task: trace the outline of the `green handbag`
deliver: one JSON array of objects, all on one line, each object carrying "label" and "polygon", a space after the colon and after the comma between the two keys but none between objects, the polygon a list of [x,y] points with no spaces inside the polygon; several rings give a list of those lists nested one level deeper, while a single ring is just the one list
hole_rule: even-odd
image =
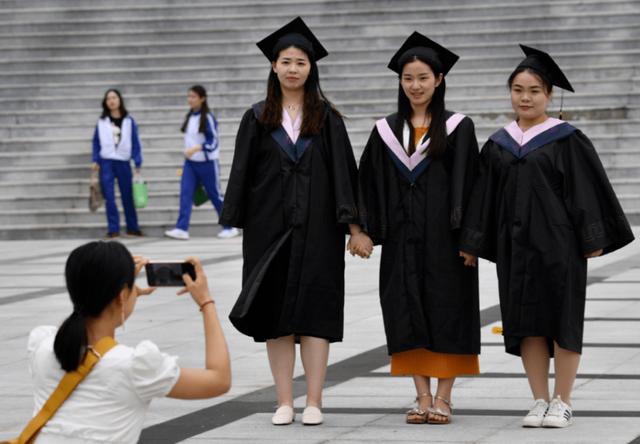
[{"label": "green handbag", "polygon": [[133,190],[133,196],[134,204],[135,208],[139,209],[146,208],[148,201],[148,190],[146,182],[138,175],[134,179],[132,188]]},{"label": "green handbag", "polygon": [[200,206],[205,203],[209,200],[209,198],[202,184],[198,184],[195,191],[193,195],[193,202],[195,206]]}]

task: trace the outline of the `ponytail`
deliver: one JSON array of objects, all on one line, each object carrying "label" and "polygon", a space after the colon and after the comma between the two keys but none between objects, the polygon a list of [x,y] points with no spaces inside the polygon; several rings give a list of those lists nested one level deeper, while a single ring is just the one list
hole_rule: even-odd
[{"label": "ponytail", "polygon": [[88,341],[85,319],[79,312],[74,311],[61,325],[56,335],[54,343],[54,352],[63,370],[67,372],[75,370],[79,365],[86,352]]},{"label": "ponytail", "polygon": [[103,312],[125,288],[133,288],[135,277],[135,265],[131,254],[124,245],[113,241],[109,242],[100,241],[89,243],[76,248],[70,255],[66,262],[65,271],[66,284],[74,310],[59,328],[54,341],[54,353],[63,370],[69,372],[77,369],[84,357],[88,348],[87,319],[97,319]]}]

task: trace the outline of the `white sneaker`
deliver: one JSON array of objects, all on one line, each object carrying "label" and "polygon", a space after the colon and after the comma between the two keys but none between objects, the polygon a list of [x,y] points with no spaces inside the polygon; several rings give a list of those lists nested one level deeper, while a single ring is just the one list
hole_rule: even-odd
[{"label": "white sneaker", "polygon": [[303,425],[318,425],[323,423],[323,416],[321,411],[318,407],[312,406],[308,406],[303,410],[302,421]]},{"label": "white sneaker", "polygon": [[186,231],[176,228],[173,229],[165,232],[165,236],[171,238],[181,240],[188,240],[189,238],[189,233]]},{"label": "white sneaker", "polygon": [[534,406],[530,410],[528,414],[523,418],[522,425],[524,427],[536,427],[534,428],[542,427],[543,421],[547,412],[549,405],[544,399],[536,399]]},{"label": "white sneaker", "polygon": [[235,237],[239,235],[239,231],[234,227],[230,227],[232,228],[226,228],[220,231],[217,235],[218,238],[225,239],[231,238]]},{"label": "white sneaker", "polygon": [[551,428],[563,428],[572,424],[572,408],[561,400],[559,395],[551,401],[546,415],[541,426]]},{"label": "white sneaker", "polygon": [[278,408],[275,413],[272,417],[272,425],[288,425],[294,422],[295,417],[295,413],[292,407],[287,405],[283,405]]}]

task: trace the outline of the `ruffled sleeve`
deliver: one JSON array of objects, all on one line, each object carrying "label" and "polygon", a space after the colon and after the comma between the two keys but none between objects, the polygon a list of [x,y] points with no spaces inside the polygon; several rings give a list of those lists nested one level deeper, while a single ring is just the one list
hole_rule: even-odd
[{"label": "ruffled sleeve", "polygon": [[156,397],[164,397],[169,393],[179,378],[180,370],[177,361],[177,357],[161,352],[155,344],[149,341],[143,341],[135,348],[130,371],[132,384],[137,394],[143,401],[147,402]]},{"label": "ruffled sleeve", "polygon": [[29,358],[31,358],[42,342],[47,339],[55,335],[58,329],[54,326],[40,326],[33,329],[30,333],[27,346],[27,351]]}]

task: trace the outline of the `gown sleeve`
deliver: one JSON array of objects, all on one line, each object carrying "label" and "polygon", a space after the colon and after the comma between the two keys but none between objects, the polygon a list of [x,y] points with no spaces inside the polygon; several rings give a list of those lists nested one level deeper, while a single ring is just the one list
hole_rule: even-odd
[{"label": "gown sleeve", "polygon": [[219,224],[243,228],[245,223],[246,196],[250,187],[250,183],[252,175],[252,157],[253,148],[258,141],[258,123],[251,108],[244,115],[239,126],[237,134],[233,159],[227,187],[224,198],[223,209]]},{"label": "gown sleeve", "polygon": [[332,110],[328,110],[328,128],[327,141],[331,155],[331,162],[336,210],[336,219],[339,224],[355,224],[359,223],[356,198],[358,177],[357,166],[350,141],[342,118],[335,114]]},{"label": "gown sleeve", "polygon": [[454,153],[454,157],[451,178],[450,191],[451,201],[450,206],[451,210],[450,219],[451,229],[461,229],[464,214],[477,174],[479,159],[479,151],[473,121],[466,116],[460,123],[454,134],[452,142]]},{"label": "gown sleeve", "polygon": [[387,236],[387,227],[388,219],[386,205],[386,192],[384,166],[382,157],[384,146],[376,128],[374,127],[362,154],[359,167],[359,209],[361,224],[376,246],[382,244]]},{"label": "gown sleeve", "polygon": [[495,150],[495,144],[489,140],[483,147],[480,153],[478,174],[469,199],[464,217],[460,236],[459,247],[461,251],[495,262],[496,258],[496,240],[497,222],[495,217],[496,211],[495,207],[498,189],[498,173],[495,166],[496,162],[492,161],[492,155]]},{"label": "gown sleeve", "polygon": [[631,228],[605,172],[604,168],[591,141],[578,129],[574,134],[568,137],[567,144],[560,154],[559,168],[564,177],[563,195],[566,208],[578,237],[583,255],[603,248],[603,255],[612,252],[630,243],[634,238]]}]

